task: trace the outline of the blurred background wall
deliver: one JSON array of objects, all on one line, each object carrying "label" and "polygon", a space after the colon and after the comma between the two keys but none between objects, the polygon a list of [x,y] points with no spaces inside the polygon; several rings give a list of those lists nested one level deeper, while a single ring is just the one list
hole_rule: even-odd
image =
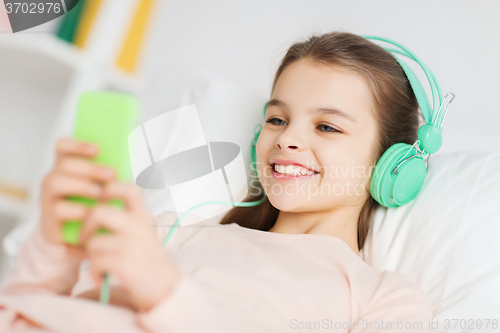
[{"label": "blurred background wall", "polygon": [[[269,97],[273,76],[289,45],[312,35],[336,30],[362,34],[378,35],[398,41],[412,50],[429,66],[438,79],[444,94],[450,91],[456,95],[444,123],[443,146],[437,154],[465,150],[484,150],[500,152],[498,144],[500,117],[496,99],[499,88],[500,66],[500,1],[494,0],[360,0],[356,1],[322,0],[262,0],[246,1],[208,0],[198,1],[87,0],[87,21],[76,36],[62,36],[61,30],[65,20],[76,8],[64,16],[28,30],[13,34],[9,30],[5,12],[0,12],[0,239],[9,233],[10,241],[2,247],[3,256],[1,276],[10,268],[13,257],[37,221],[39,188],[41,180],[52,166],[55,140],[62,135],[70,135],[76,101],[81,92],[88,89],[106,89],[131,93],[139,96],[143,107],[143,121],[173,109],[192,103],[196,103],[207,141],[230,141],[239,144],[250,164],[249,146],[255,124],[262,122],[262,106]],[[159,213],[164,207],[152,192],[147,199],[152,211]],[[407,60],[416,72],[431,97],[430,89],[420,68]]]}]

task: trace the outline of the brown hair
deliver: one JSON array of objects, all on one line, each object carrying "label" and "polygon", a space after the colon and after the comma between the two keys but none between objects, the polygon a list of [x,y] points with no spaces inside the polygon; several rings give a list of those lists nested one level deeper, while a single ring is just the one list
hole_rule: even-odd
[{"label": "brown hair", "polygon": [[[419,111],[418,103],[407,77],[402,68],[392,54],[376,44],[358,35],[346,32],[331,32],[319,36],[313,35],[305,41],[295,43],[289,48],[276,73],[272,87],[271,96],[275,88],[278,79],[287,66],[298,60],[306,59],[317,65],[335,66],[350,70],[362,76],[369,85],[374,103],[374,113],[377,124],[377,139],[374,143],[373,167],[385,151],[392,145],[399,142],[413,144],[417,139],[417,133],[419,125],[419,115],[423,117]],[[243,227],[267,231],[273,227],[277,219],[279,212],[266,197],[261,205],[250,207],[234,207],[221,219],[220,224],[228,224],[234,222]],[[358,243],[359,251],[363,248],[375,210],[380,205],[369,194],[361,210],[358,221]],[[258,189],[258,193],[249,193],[244,202],[256,201],[262,198],[264,192],[256,176],[252,175],[251,187]]]}]

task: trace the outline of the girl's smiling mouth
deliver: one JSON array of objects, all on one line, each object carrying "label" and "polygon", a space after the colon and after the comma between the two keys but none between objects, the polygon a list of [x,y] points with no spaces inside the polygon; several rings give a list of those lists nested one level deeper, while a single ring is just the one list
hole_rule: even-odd
[{"label": "girl's smiling mouth", "polygon": [[276,179],[285,180],[300,179],[313,177],[319,174],[319,172],[304,168],[298,165],[281,165],[274,162],[271,166],[271,172],[272,176]]}]

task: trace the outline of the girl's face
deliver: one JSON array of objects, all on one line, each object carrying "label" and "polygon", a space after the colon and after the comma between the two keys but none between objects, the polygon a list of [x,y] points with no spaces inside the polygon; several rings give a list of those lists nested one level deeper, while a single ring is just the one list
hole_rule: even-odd
[{"label": "girl's face", "polygon": [[[267,105],[265,121],[256,145],[258,177],[270,201],[278,210],[292,212],[327,211],[346,206],[361,206],[369,194],[370,179],[373,168],[371,164],[374,153],[377,127],[371,109],[373,105],[369,88],[363,78],[352,72],[336,67],[315,65],[308,60],[299,60],[291,64],[283,71],[276,84],[271,101]],[[273,163],[277,163],[288,172],[298,164],[303,165],[306,169],[316,171],[311,175],[292,175],[276,174]]]}]

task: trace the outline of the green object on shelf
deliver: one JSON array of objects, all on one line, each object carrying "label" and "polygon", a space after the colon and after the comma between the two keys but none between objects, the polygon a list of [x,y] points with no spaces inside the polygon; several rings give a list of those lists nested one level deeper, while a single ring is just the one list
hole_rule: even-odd
[{"label": "green object on shelf", "polygon": [[59,38],[68,42],[73,43],[74,41],[76,31],[80,20],[82,15],[83,8],[85,4],[86,0],[79,0],[77,4],[64,15],[58,28],[57,34],[56,34]]},{"label": "green object on shelf", "polygon": [[[129,150],[128,137],[134,128],[139,125],[140,106],[138,101],[134,96],[124,93],[101,91],[90,91],[82,94],[78,102],[74,136],[74,140],[93,144],[99,147],[99,153],[91,159],[97,164],[111,168],[115,171],[117,181],[129,182],[133,180]],[[81,221],[69,220],[63,224],[62,233],[63,240],[69,244],[77,245],[81,227]],[[98,200],[82,197],[69,196],[65,199],[91,207],[96,204]],[[125,206],[121,199],[111,199],[106,203],[122,210]],[[100,233],[108,232],[103,229],[96,232]]]}]

